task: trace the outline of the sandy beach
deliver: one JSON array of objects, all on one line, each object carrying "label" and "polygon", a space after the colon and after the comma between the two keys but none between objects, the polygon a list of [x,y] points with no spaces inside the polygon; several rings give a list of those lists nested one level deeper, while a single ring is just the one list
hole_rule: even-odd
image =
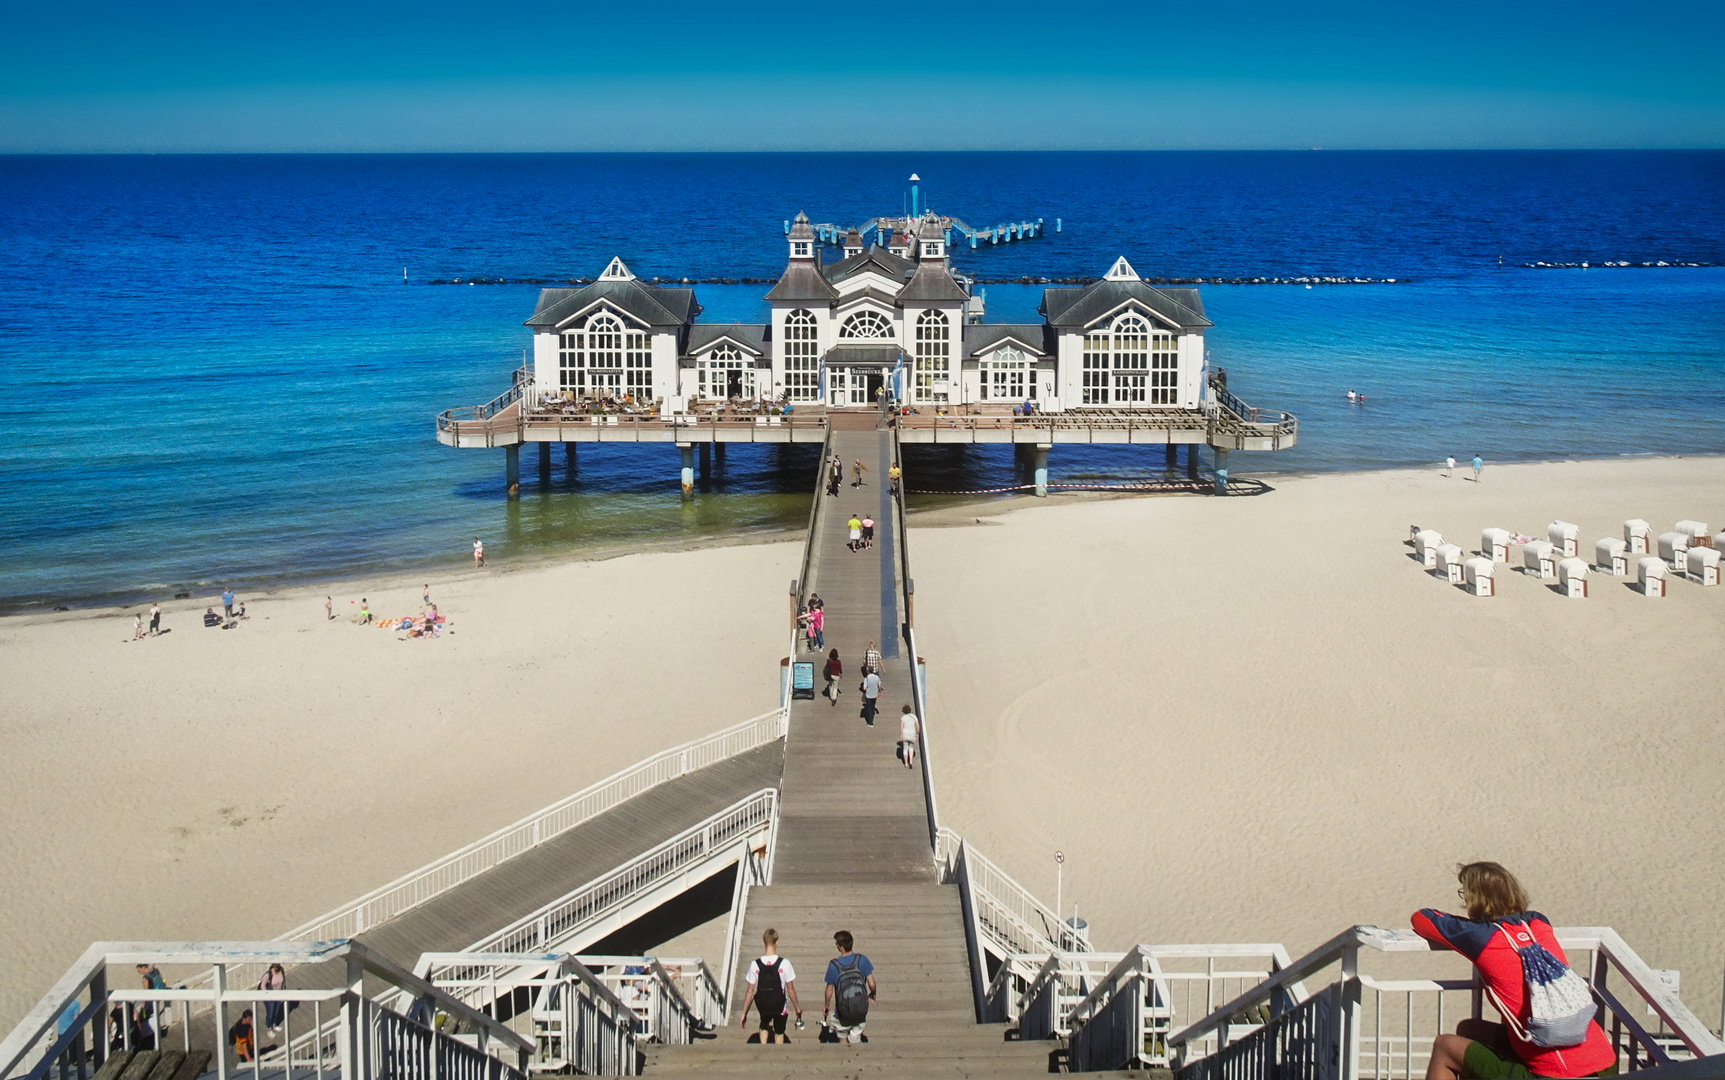
[{"label": "sandy beach", "polygon": [[[1065,887],[1104,948],[1140,942],[1279,940],[1297,954],[1353,922],[1402,927],[1414,907],[1452,901],[1456,860],[1496,857],[1521,872],[1538,906],[1561,925],[1612,924],[1655,966],[1682,968],[1684,996],[1701,1015],[1716,1017],[1725,933],[1714,914],[1725,868],[1721,821],[1720,649],[1725,593],[1676,580],[1662,603],[1602,577],[1587,601],[1570,601],[1520,574],[1505,575],[1499,597],[1479,600],[1424,573],[1403,541],[1416,521],[1472,548],[1488,525],[1539,535],[1556,516],[1581,525],[1584,554],[1628,519],[1725,521],[1725,458],[1491,466],[1482,484],[1428,470],[1286,479],[1256,498],[1028,499],[910,519],[920,647],[929,664],[932,748],[943,818],[1051,903],[1054,849],[1066,851]],[[788,582],[801,545],[776,543],[489,570],[430,585],[454,631],[423,642],[352,622],[360,595],[382,616],[419,610],[419,583],[343,584],[329,622],[322,588],[246,597],[250,618],[235,631],[203,629],[204,596],[167,609],[167,636],[132,643],[132,610],[0,619],[0,671],[6,682],[0,859],[0,1028],[8,1029],[92,939],[251,939],[273,936],[656,751],[774,707]]]},{"label": "sandy beach", "polygon": [[1354,923],[1404,927],[1415,907],[1454,905],[1456,861],[1495,858],[1520,873],[1536,906],[1560,925],[1613,925],[1655,967],[1683,970],[1683,996],[1701,1017],[1717,1022],[1725,928],[1717,917],[1725,866],[1721,643],[1725,641],[1725,592],[1673,579],[1666,600],[1648,600],[1616,578],[1596,577],[1588,600],[1567,600],[1536,579],[1507,574],[1497,597],[1478,599],[1423,572],[1404,543],[1414,522],[1474,549],[1485,526],[1543,536],[1554,517],[1579,524],[1585,554],[1635,516],[1663,531],[1690,517],[1725,529],[1725,459],[1701,458],[1487,467],[1481,484],[1429,470],[1277,480],[1274,493],[1241,499],[1163,498],[1045,507],[983,518],[991,527],[920,530],[911,535],[921,650],[929,665],[934,760],[943,816],[1013,875],[1052,903],[1055,849],[1065,851],[1065,888],[1103,948],[1185,941],[1283,941],[1296,956]]}]

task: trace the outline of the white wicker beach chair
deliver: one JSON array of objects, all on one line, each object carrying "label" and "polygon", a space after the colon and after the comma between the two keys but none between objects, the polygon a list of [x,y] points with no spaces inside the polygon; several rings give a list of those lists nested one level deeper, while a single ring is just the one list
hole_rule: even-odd
[{"label": "white wicker beach chair", "polygon": [[1571,523],[1560,521],[1553,521],[1548,527],[1548,540],[1563,558],[1579,556],[1579,527]]},{"label": "white wicker beach chair", "polygon": [[1463,580],[1463,565],[1465,554],[1461,546],[1451,543],[1447,543],[1438,546],[1435,551],[1437,574],[1453,584],[1461,584]]},{"label": "white wicker beach chair", "polygon": [[1555,579],[1556,573],[1555,547],[1547,541],[1533,541],[1524,546],[1524,571],[1535,574],[1543,580]]},{"label": "white wicker beach chair", "polygon": [[1436,568],[1436,549],[1444,543],[1441,534],[1434,530],[1426,529],[1415,533],[1414,540],[1416,552],[1426,569],[1431,570]]},{"label": "white wicker beach chair", "polygon": [[1494,565],[1490,559],[1480,557],[1466,559],[1464,565],[1465,589],[1476,596],[1495,596]]},{"label": "white wicker beach chair", "polygon": [[1662,598],[1665,594],[1665,576],[1668,564],[1662,559],[1655,556],[1646,556],[1638,560],[1638,579],[1644,595],[1650,598]]},{"label": "white wicker beach chair", "polygon": [[1562,560],[1558,565],[1558,579],[1561,590],[1571,598],[1587,598],[1587,576],[1589,568],[1585,560],[1578,557],[1570,557]]},{"label": "white wicker beach chair", "polygon": [[1624,541],[1614,538],[1603,538],[1596,542],[1595,549],[1596,553],[1595,564],[1601,572],[1609,573],[1614,576],[1626,576],[1628,572],[1628,564],[1627,547]]},{"label": "white wicker beach chair", "polygon": [[1720,551],[1710,547],[1691,547],[1687,553],[1686,562],[1688,577],[1704,586],[1716,586],[1719,582]]},{"label": "white wicker beach chair", "polygon": [[1624,522],[1623,531],[1627,551],[1631,555],[1643,555],[1651,553],[1651,526],[1643,519],[1629,519]]},{"label": "white wicker beach chair", "polygon": [[1495,563],[1507,564],[1511,535],[1507,529],[1487,528],[1482,533],[1480,554]]},{"label": "white wicker beach chair", "polygon": [[1681,573],[1685,570],[1687,552],[1690,546],[1691,537],[1687,534],[1675,531],[1671,531],[1658,536],[1658,554],[1672,569]]}]

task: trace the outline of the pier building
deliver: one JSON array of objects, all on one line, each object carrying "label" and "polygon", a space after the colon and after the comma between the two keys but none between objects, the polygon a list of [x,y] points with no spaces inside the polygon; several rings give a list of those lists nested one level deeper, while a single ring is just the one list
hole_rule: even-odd
[{"label": "pier building", "polygon": [[785,270],[764,297],[770,315],[765,323],[706,324],[692,289],[644,282],[618,257],[585,287],[543,289],[527,325],[533,332],[532,359],[493,402],[439,414],[436,435],[446,446],[506,449],[506,484],[519,484],[519,446],[538,443],[542,476],[549,476],[551,444],[620,441],[673,443],[681,449],[683,493],[693,492],[695,447],[732,442],[812,442],[822,440],[828,416],[850,410],[895,412],[905,442],[932,444],[1011,442],[1022,447],[1039,495],[1046,492],[1046,453],[1058,443],[1160,445],[1171,467],[1185,446],[1187,476],[1198,479],[1197,446],[1212,448],[1218,491],[1226,490],[1228,452],[1284,450],[1297,439],[1297,421],[1286,413],[1250,407],[1233,394],[1206,354],[1207,319],[1199,289],[1152,287],[1120,255],[1090,285],[1045,289],[1038,323],[989,323],[981,290],[951,265],[947,221],[926,211],[888,245],[866,244],[856,229],[845,236],[842,259],[826,263],[819,234],[801,212],[788,228]]},{"label": "pier building", "polygon": [[[898,726],[840,722],[816,693],[794,619],[784,625],[785,656],[754,658],[780,689],[777,710],[656,755],[271,940],[95,942],[0,1042],[0,1080],[526,1080],[542,1075],[1000,1077],[1152,1069],[1171,1080],[1407,1080],[1424,1072],[1438,1036],[1462,1018],[1489,1019],[1486,986],[1411,930],[1352,924],[1300,957],[1274,941],[1148,941],[1109,951],[1058,897],[1053,908],[1005,873],[943,818],[936,776],[949,769],[946,717],[929,696],[929,670],[942,662],[919,649],[904,499],[875,484],[862,505],[880,522],[876,547],[851,551],[843,523],[865,494],[813,495],[809,531],[790,593],[793,610],[817,590],[828,605],[827,640],[848,657],[878,643],[884,699],[915,714],[913,768],[893,756]],[[1589,925],[1555,930],[1621,1071],[1656,1080],[1723,1075],[1725,1044],[1613,928]],[[747,966],[768,926],[800,972],[809,1024],[788,1046],[749,1046],[739,1030]],[[840,928],[872,959],[880,992],[866,1013],[868,1044],[817,1042],[822,965]],[[823,453],[884,466],[900,458],[905,431],[880,412],[838,410],[823,430]],[[716,956],[662,950],[681,930],[653,920],[665,905],[698,896],[727,929]],[[1124,853],[1094,873],[1141,881],[1146,853]],[[281,981],[263,982],[272,964],[286,968]],[[139,985],[138,965],[163,977]]]}]

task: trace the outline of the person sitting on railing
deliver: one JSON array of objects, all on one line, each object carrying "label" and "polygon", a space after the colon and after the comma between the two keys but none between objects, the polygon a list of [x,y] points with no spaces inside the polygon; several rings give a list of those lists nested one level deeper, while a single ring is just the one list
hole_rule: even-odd
[{"label": "person sitting on railing", "polygon": [[[1503,1024],[1468,1018],[1458,1023],[1456,1035],[1436,1035],[1425,1080],[1607,1076],[1617,1072],[1617,1054],[1597,1021],[1587,1018],[1584,1033],[1571,1045],[1554,1045],[1572,1036],[1554,1036],[1530,1022],[1531,1008],[1526,987],[1535,975],[1541,988],[1572,986],[1589,1014],[1594,1006],[1584,986],[1566,966],[1560,968],[1550,962],[1568,963],[1547,918],[1528,909],[1523,887],[1510,872],[1496,862],[1476,862],[1458,866],[1459,896],[1468,910],[1465,918],[1423,908],[1412,916],[1412,929],[1436,948],[1456,950],[1474,963],[1485,985],[1485,995],[1504,1019]],[[1537,973],[1524,969],[1530,957],[1546,966]]]}]

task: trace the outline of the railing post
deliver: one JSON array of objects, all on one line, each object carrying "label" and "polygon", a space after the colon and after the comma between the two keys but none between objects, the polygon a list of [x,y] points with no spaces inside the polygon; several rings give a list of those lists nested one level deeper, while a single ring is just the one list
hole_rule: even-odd
[{"label": "railing post", "polygon": [[[226,1041],[228,1028],[226,1021],[227,1012],[224,998],[226,987],[226,966],[218,963],[212,970],[212,987],[214,994],[213,1014],[215,1029],[214,1038],[218,1080],[228,1080],[227,1056],[228,1050]],[[346,1070],[344,1061],[343,1077],[351,1077],[356,1075]],[[105,1037],[100,1044],[106,1046]]]},{"label": "railing post", "polygon": [[1342,1038],[1338,1045],[1341,1056],[1340,1080],[1357,1080],[1359,1069],[1361,998],[1358,965],[1359,946],[1357,942],[1348,946],[1343,953],[1338,1011]]}]

